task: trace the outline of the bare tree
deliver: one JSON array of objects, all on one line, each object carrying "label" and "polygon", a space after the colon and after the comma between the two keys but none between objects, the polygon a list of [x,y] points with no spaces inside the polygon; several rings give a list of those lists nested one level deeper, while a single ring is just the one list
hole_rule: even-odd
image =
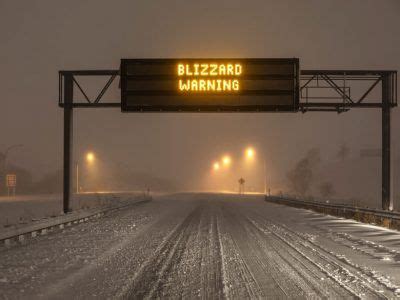
[{"label": "bare tree", "polygon": [[345,144],[342,144],[339,148],[338,152],[337,153],[337,158],[341,160],[342,161],[343,161],[347,158],[348,158],[350,151],[349,147]]},{"label": "bare tree", "polygon": [[290,188],[293,192],[303,197],[310,189],[313,179],[314,171],[315,167],[319,164],[320,160],[320,150],[316,148],[312,148],[314,149],[309,150],[305,156],[305,157],[300,160],[291,171],[288,172],[287,177],[289,182]]},{"label": "bare tree", "polygon": [[335,193],[333,185],[331,182],[324,182],[320,184],[319,189],[320,192],[322,197],[327,198],[332,197]]}]

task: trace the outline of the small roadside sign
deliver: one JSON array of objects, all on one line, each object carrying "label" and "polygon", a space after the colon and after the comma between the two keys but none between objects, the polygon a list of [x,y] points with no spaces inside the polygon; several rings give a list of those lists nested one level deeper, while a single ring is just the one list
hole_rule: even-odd
[{"label": "small roadside sign", "polygon": [[239,194],[244,194],[245,192],[244,187],[245,181],[246,180],[241,177],[238,181],[239,185]]},{"label": "small roadside sign", "polygon": [[6,183],[7,187],[11,188],[12,187],[16,187],[17,179],[16,175],[14,174],[7,174],[6,179]]},{"label": "small roadside sign", "polygon": [[6,177],[6,184],[8,192],[8,196],[10,196],[11,192],[10,194],[11,191],[14,196],[15,196],[16,190],[17,178],[16,174],[7,174]]}]

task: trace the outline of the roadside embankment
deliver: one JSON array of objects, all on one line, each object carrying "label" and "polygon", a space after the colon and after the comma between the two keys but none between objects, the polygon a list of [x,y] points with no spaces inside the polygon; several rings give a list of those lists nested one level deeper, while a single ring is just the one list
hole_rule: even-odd
[{"label": "roadside embankment", "polygon": [[[63,215],[63,203],[61,194],[53,195],[31,195],[12,197],[0,197],[0,231],[10,228],[15,228],[24,227],[29,224],[45,219],[51,219]],[[73,212],[82,211],[98,208],[106,208],[121,204],[134,198],[143,196],[143,192],[132,192],[116,193],[89,193],[73,194],[71,201],[70,208]]]},{"label": "roadside embankment", "polygon": [[31,237],[35,237],[40,234],[45,234],[49,231],[53,231],[56,227],[62,229],[66,226],[70,226],[73,224],[81,223],[87,221],[92,218],[97,218],[107,213],[133,205],[149,201],[151,200],[151,196],[146,194],[121,194],[117,196],[109,194],[101,194],[106,199],[111,199],[106,205],[98,206],[86,209],[75,210],[67,214],[62,214],[52,217],[44,217],[44,218],[25,223],[20,223],[1,228],[0,229],[0,241],[4,241],[6,245],[11,244],[12,240],[16,239],[22,242],[27,238]]}]

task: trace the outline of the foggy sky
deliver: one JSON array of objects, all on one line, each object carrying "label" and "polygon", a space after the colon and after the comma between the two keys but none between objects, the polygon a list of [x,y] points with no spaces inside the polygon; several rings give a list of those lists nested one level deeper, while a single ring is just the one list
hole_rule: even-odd
[{"label": "foggy sky", "polygon": [[[23,143],[24,147],[10,154],[10,161],[31,170],[36,177],[62,167],[62,109],[58,108],[58,69],[117,69],[121,58],[214,57],[299,57],[301,69],[400,69],[400,2],[396,0],[272,1],[205,0],[201,1],[56,1],[52,0],[30,1],[0,0],[0,84],[1,88],[0,129],[0,151],[13,144]],[[209,171],[212,161],[224,153],[240,156],[245,146],[252,145],[265,154],[270,174],[278,182],[300,157],[312,147],[320,147],[325,161],[334,157],[339,145],[346,142],[356,153],[361,148],[380,147],[381,135],[380,110],[355,110],[339,115],[335,113],[259,114],[122,114],[119,109],[82,110],[75,113],[75,153],[79,158],[87,150],[94,150],[104,164],[125,164],[133,169],[180,181],[189,188],[201,187],[200,179]],[[392,140],[395,147],[399,149],[400,110],[393,109]],[[116,98],[119,92],[116,88],[107,96]],[[95,97],[96,90],[90,90],[90,96]]]}]

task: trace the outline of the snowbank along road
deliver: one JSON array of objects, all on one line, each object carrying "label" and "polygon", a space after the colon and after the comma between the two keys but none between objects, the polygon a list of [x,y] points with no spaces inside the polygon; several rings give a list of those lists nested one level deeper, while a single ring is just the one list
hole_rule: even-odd
[{"label": "snowbank along road", "polygon": [[230,298],[234,299],[255,298],[400,298],[400,236],[398,232],[356,222],[265,202],[261,196],[243,196],[224,194],[178,194],[157,197],[152,201],[111,213],[101,218],[41,236],[25,243],[0,248],[0,299],[27,298],[61,299],[116,298]]}]

